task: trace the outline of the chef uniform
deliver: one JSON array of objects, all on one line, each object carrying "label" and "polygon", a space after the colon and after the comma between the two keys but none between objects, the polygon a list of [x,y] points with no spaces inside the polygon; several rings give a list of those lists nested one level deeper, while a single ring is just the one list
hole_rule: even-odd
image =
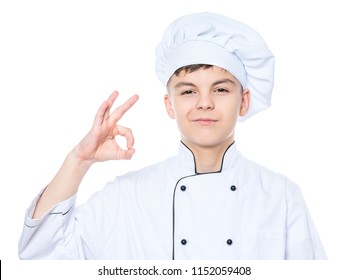
[{"label": "chef uniform", "polygon": [[[26,212],[25,223],[19,245],[19,254],[21,259],[325,259],[326,255],[298,186],[282,175],[273,172],[245,158],[238,150],[234,141],[224,153],[219,172],[198,173],[193,152],[181,141],[177,155],[154,165],[118,177],[92,196],[85,204],[75,207],[76,195],[56,205],[39,219],[31,219],[39,194]],[[250,112],[250,116],[267,107],[271,98],[273,58],[259,34],[243,24],[216,14],[200,13],[182,17],[170,25],[164,35],[163,42],[158,46],[156,71],[160,79],[165,85],[175,69],[181,66],[197,63],[205,63],[219,66],[233,73],[245,88],[250,88],[254,101]]]}]

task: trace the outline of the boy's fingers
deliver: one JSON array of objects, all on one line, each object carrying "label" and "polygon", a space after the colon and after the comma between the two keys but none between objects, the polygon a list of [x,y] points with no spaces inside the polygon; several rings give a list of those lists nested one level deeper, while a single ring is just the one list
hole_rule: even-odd
[{"label": "boy's fingers", "polygon": [[105,100],[99,108],[95,117],[94,121],[94,125],[101,125],[103,123],[104,117],[108,108],[109,104],[108,106],[107,100],[106,102]]},{"label": "boy's fingers", "polygon": [[114,102],[117,98],[119,96],[119,92],[117,91],[116,91],[112,92],[112,93],[107,100],[110,105],[111,106],[112,106]]},{"label": "boy's fingers", "polygon": [[115,101],[119,95],[118,91],[114,91],[109,97],[107,100],[108,105],[109,105],[106,112],[105,111],[105,116],[103,117],[108,117],[110,115],[110,111]]},{"label": "boy's fingers", "polygon": [[114,91],[109,97],[106,101],[105,100],[99,108],[95,117],[94,122],[95,125],[101,125],[103,122],[105,118],[109,113],[112,106],[119,94],[117,91]]},{"label": "boy's fingers", "polygon": [[138,101],[139,97],[138,95],[135,95],[130,98],[124,103],[117,108],[115,110],[111,115],[110,118],[110,122],[116,124],[129,109]]},{"label": "boy's fingers", "polygon": [[126,140],[127,148],[128,149],[132,149],[134,145],[134,138],[131,129],[125,127],[119,126],[117,126],[117,134],[121,136],[124,136]]},{"label": "boy's fingers", "polygon": [[127,149],[119,148],[116,155],[117,159],[123,159],[127,160],[131,159],[135,151],[133,147],[134,143],[134,138],[131,129],[125,127],[119,126],[117,126],[116,129],[116,134],[122,136],[126,138]]},{"label": "boy's fingers", "polygon": [[121,154],[121,158],[118,159],[129,160],[130,160],[134,154],[135,153],[135,149],[130,149],[128,150],[122,150]]}]

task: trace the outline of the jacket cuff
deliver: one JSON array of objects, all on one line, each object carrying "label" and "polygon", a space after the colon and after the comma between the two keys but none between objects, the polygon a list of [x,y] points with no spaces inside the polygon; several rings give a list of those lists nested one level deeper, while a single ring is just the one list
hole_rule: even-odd
[{"label": "jacket cuff", "polygon": [[36,206],[38,201],[45,189],[45,187],[35,198],[32,202],[28,209],[26,210],[25,219],[25,225],[28,227],[32,228],[38,226],[47,216],[52,215],[65,215],[75,206],[76,200],[77,195],[76,194],[65,200],[57,204],[50,209],[39,218],[37,219],[33,219],[32,217]]}]

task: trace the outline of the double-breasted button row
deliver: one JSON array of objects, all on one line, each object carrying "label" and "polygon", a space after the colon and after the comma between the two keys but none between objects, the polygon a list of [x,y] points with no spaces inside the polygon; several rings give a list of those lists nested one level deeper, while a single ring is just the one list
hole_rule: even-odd
[{"label": "double-breasted button row", "polygon": [[[226,243],[228,244],[226,245],[230,245],[228,246],[232,245],[233,242],[232,239],[227,239]],[[182,245],[186,245],[188,243],[186,239],[182,239],[181,242]]]},{"label": "double-breasted button row", "polygon": [[[187,187],[184,185],[183,185],[180,187],[181,191],[186,191]],[[236,191],[236,189],[237,189],[235,185],[232,185],[230,188],[231,191]]]},{"label": "double-breasted button row", "polygon": [[[181,239],[181,245],[185,246],[186,244],[187,246],[188,241],[185,239]],[[185,185],[181,185],[180,188],[181,191],[183,192],[187,190],[187,187]],[[231,246],[233,242],[232,239],[227,239],[226,242],[226,244],[230,246],[230,244]],[[230,188],[231,191],[236,191],[236,189],[237,189],[235,185],[232,185]]]}]

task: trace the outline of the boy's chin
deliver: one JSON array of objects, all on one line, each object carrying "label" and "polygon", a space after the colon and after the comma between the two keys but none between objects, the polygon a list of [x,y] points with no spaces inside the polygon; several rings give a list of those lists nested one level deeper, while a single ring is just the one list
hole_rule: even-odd
[{"label": "boy's chin", "polygon": [[199,148],[210,149],[227,145],[227,146],[231,144],[231,140],[229,139],[203,139],[203,137],[200,138],[202,139],[197,139],[193,141],[189,141],[182,139],[180,140],[184,143],[189,147],[194,148]]}]

